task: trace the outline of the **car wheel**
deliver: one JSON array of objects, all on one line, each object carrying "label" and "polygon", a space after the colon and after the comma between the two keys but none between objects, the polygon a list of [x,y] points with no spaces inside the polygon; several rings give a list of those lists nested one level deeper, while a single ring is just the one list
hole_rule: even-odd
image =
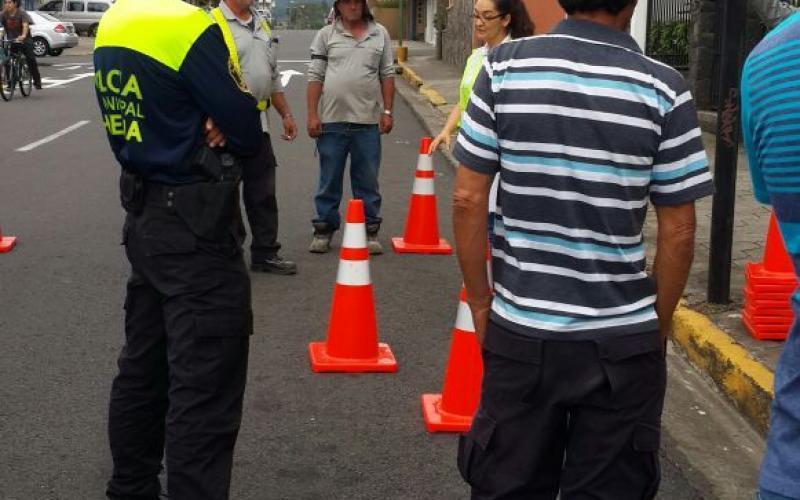
[{"label": "car wheel", "polygon": [[33,52],[36,57],[43,57],[48,54],[49,50],[49,45],[47,41],[43,38],[39,37],[35,37],[32,41],[33,48]]},{"label": "car wheel", "polygon": [[98,24],[94,24],[90,26],[87,31],[87,36],[91,37],[95,37],[97,33]]},{"label": "car wheel", "polygon": [[62,55],[63,49],[59,48],[60,49],[51,49],[48,53],[49,55],[54,57]]}]

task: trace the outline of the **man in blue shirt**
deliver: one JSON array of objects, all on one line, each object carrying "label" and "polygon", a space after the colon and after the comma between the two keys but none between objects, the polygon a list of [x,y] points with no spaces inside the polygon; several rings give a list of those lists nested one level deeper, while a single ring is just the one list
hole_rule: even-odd
[{"label": "man in blue shirt", "polygon": [[[794,14],[767,35],[748,57],[742,77],[742,114],[743,130],[755,195],[758,200],[773,207],[787,249],[792,259],[796,271],[800,269],[800,98],[800,14]],[[775,373],[774,397],[768,441],[760,478],[760,497],[764,500],[800,499],[800,324],[796,320],[787,339]],[[800,312],[800,295],[797,291],[791,299],[796,318]]]},{"label": "man in blue shirt", "polygon": [[[660,479],[658,461],[660,422],[666,379],[664,344],[692,262],[695,226],[694,200],[712,193],[712,184],[693,101],[685,81],[677,71],[644,56],[627,31],[637,0],[559,0],[569,17],[547,35],[507,42],[490,54],[475,84],[454,153],[460,162],[454,196],[454,228],[459,258],[478,337],[483,343],[484,375],[480,405],[470,431],[460,442],[459,469],[472,488],[473,500],[581,498],[617,500],[650,499],[656,495]],[[500,178],[492,250],[493,298],[489,293],[485,265],[488,190],[496,172]],[[649,202],[654,205],[658,220],[657,250],[651,277],[646,271],[643,227]]]}]

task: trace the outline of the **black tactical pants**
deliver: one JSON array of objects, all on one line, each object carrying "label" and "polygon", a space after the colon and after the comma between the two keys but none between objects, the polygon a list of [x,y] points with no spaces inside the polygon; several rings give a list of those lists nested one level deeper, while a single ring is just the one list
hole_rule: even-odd
[{"label": "black tactical pants", "polygon": [[113,383],[109,411],[109,433],[114,469],[107,492],[110,499],[157,500],[160,489],[158,478],[165,447],[170,500],[220,500],[228,498],[233,452],[240,424],[252,321],[249,278],[242,257],[239,243],[231,234],[215,242],[196,237],[179,217],[166,208],[146,206],[141,216],[128,215],[124,239],[132,271],[127,287],[124,346],[118,360],[119,372]]},{"label": "black tactical pants", "polygon": [[259,148],[259,153],[253,157],[243,160],[243,199],[252,236],[251,247],[251,260],[255,261],[267,259],[276,255],[281,246],[277,240],[278,232],[278,207],[276,195],[276,162],[269,134],[263,133],[263,147]]},{"label": "black tactical pants", "polygon": [[529,340],[490,323],[483,349],[484,375],[480,406],[470,431],[460,439],[458,462],[460,472],[471,486],[473,500],[554,500],[559,493],[562,500],[643,500],[655,497],[660,480],[658,453],[660,438],[660,420],[666,383],[666,365],[659,333],[597,341],[567,341]]}]

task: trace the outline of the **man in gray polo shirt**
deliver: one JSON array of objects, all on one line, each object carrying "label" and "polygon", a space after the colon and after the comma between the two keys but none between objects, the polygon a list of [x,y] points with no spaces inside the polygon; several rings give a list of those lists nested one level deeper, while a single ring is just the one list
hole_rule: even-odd
[{"label": "man in gray polo shirt", "polygon": [[243,177],[243,198],[252,237],[251,248],[251,270],[284,275],[296,274],[296,264],[281,257],[278,253],[281,246],[277,239],[278,231],[278,208],[276,194],[276,163],[268,127],[267,104],[271,104],[282,118],[283,133],[281,139],[292,141],[296,137],[297,129],[282,87],[277,61],[277,39],[272,37],[271,30],[265,20],[261,19],[252,7],[254,0],[223,0],[212,14],[219,25],[230,51],[232,43],[235,48],[238,65],[248,89],[259,102],[263,132],[263,145],[258,154],[244,162]]},{"label": "man in gray polo shirt", "polygon": [[309,136],[316,139],[320,162],[320,182],[315,198],[316,216],[313,220],[314,237],[309,249],[313,253],[329,252],[332,234],[340,227],[339,207],[342,195],[344,170],[349,155],[351,184],[354,197],[364,201],[369,252],[373,254],[383,253],[377,237],[381,222],[381,196],[379,192],[378,177],[381,155],[380,134],[389,133],[393,127],[392,110],[394,91],[394,71],[391,41],[386,28],[374,22],[365,0],[337,0],[334,5],[336,19],[332,24],[322,28],[312,42],[307,94]]},{"label": "man in gray polo shirt", "polygon": [[[483,347],[484,373],[480,405],[469,433],[460,440],[458,467],[472,489],[472,499],[564,499],[643,500],[655,497],[659,483],[658,455],[661,413],[666,382],[665,341],[692,262],[695,226],[694,200],[711,194],[712,186],[695,107],[686,83],[676,70],[644,56],[627,31],[637,0],[558,0],[570,17],[546,35],[507,42],[492,51],[475,83],[454,153],[459,162],[454,197],[454,228],[459,259],[476,330]],[[492,271],[495,295],[491,296],[485,266],[488,191],[496,172],[500,177],[492,243]],[[655,207],[658,234],[652,275],[647,274],[642,230],[649,203]]]}]

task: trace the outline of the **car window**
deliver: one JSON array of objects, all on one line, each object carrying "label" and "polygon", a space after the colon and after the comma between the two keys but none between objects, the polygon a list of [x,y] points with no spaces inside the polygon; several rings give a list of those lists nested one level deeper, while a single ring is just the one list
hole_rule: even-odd
[{"label": "car window", "polygon": [[84,10],[84,3],[81,1],[69,1],[67,5],[67,11],[72,12],[83,12]]},{"label": "car window", "polygon": [[88,5],[88,9],[87,7],[88,12],[104,12],[108,9],[109,5],[104,3],[89,2]]},{"label": "car window", "polygon": [[56,1],[51,1],[45,4],[38,9],[41,11],[49,11],[58,12],[62,11],[63,1],[61,0],[54,0]]}]

